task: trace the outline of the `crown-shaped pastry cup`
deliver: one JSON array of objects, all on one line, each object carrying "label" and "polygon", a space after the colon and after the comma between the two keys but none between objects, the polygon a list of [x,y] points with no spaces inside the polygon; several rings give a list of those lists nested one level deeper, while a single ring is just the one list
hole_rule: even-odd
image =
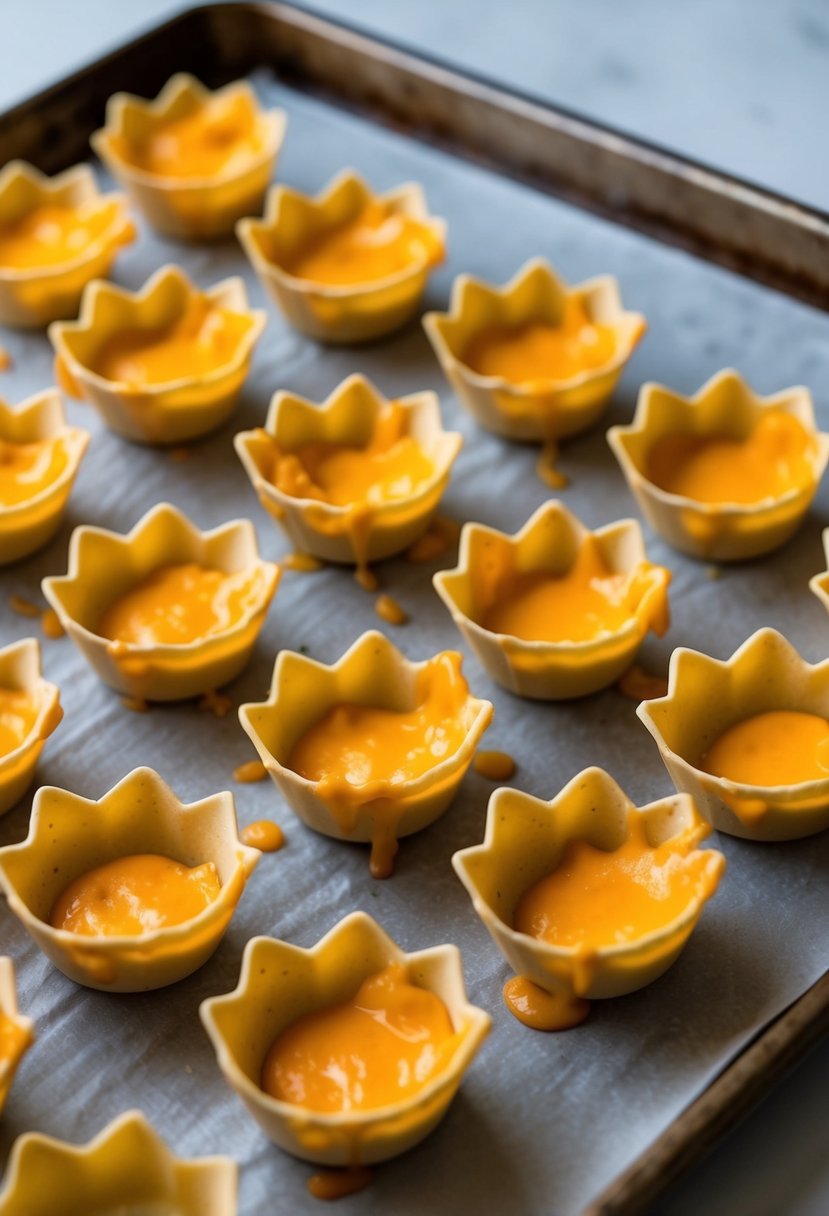
[{"label": "crown-shaped pastry cup", "polygon": [[16,642],[0,650],[0,688],[23,692],[31,698],[37,707],[37,715],[30,731],[20,746],[0,758],[0,814],[5,813],[18,802],[31,783],[45,741],[59,725],[63,717],[58,688],[41,677],[39,644],[36,639],[28,638]]},{"label": "crown-shaped pastry cup", "polygon": [[[237,226],[238,237],[266,291],[292,326],[320,342],[340,344],[360,343],[382,337],[403,326],[417,311],[431,270],[442,258],[447,226],[444,220],[430,215],[421,186],[411,182],[378,196],[354,170],[343,170],[314,198],[280,185],[271,189],[263,219],[245,218]],[[388,276],[354,285],[329,285],[296,277],[284,270],[284,263],[312,238],[352,221],[372,200],[387,204],[390,214],[409,216],[430,230],[434,243],[434,254],[413,261],[409,267]]]},{"label": "crown-shaped pastry cup", "polygon": [[[239,276],[223,280],[202,293],[180,267],[168,264],[153,274],[136,294],[98,279],[84,290],[79,320],[72,322],[56,322],[49,326],[49,336],[56,353],[56,370],[59,383],[70,395],[90,401],[111,430],[131,440],[151,444],[182,444],[216,429],[231,415],[249,371],[253,351],[266,323],[264,311],[250,309],[244,282]],[[158,331],[177,322],[193,299],[201,297],[221,309],[246,317],[250,324],[231,360],[207,374],[183,374],[176,380],[136,388],[126,383],[108,380],[93,370],[95,358],[103,344],[121,332]]]},{"label": "crown-shaped pastry cup", "polygon": [[9,1159],[4,1188],[0,1194],[0,1216],[90,1216],[94,1213],[143,1212],[174,1213],[178,1216],[237,1216],[237,1167],[231,1159],[219,1156],[185,1160],[175,1156],[139,1110],[132,1110],[115,1119],[87,1144],[75,1145],[38,1133],[29,1132],[16,1139]]},{"label": "crown-shaped pastry cup", "polygon": [[290,452],[307,443],[320,442],[359,448],[369,443],[378,417],[387,401],[364,375],[351,375],[320,405],[284,391],[273,396],[265,428],[239,433],[234,440],[236,451],[264,508],[282,526],[294,547],[326,561],[360,564],[381,560],[408,548],[427,530],[444,492],[463,440],[459,433],[444,431],[437,394],[424,391],[398,399],[407,416],[407,433],[413,437],[433,465],[433,474],[409,496],[375,505],[357,504],[347,507],[288,495],[274,485],[269,474],[275,443],[282,452]]},{"label": "crown-shaped pastry cup", "polygon": [[[823,572],[815,575],[809,580],[809,587],[812,592],[820,601],[829,613],[829,568]],[[822,541],[827,568],[829,566],[829,528],[825,528],[822,533]]]},{"label": "crown-shaped pastry cup", "polygon": [[135,240],[135,228],[129,216],[124,196],[119,194],[101,195],[91,168],[86,165],[77,165],[50,179],[25,161],[15,160],[7,164],[0,174],[0,229],[15,224],[40,206],[75,208],[96,205],[107,212],[107,222],[101,233],[82,251],[61,263],[23,268],[0,267],[0,323],[17,327],[41,327],[56,319],[76,316],[83,289],[90,281],[108,274],[121,248]]},{"label": "crown-shaped pastry cup", "polygon": [[512,788],[499,788],[490,797],[484,843],[455,853],[451,861],[485,927],[513,969],[546,991],[592,1000],[622,996],[655,981],[675,961],[694,929],[707,899],[712,895],[726,866],[723,855],[708,849],[699,888],[682,913],[657,930],[628,943],[592,950],[553,945],[512,928],[516,908],[523,895],[558,866],[569,841],[582,840],[612,853],[627,838],[633,816],[641,815],[649,844],[654,848],[677,837],[677,846],[685,853],[690,832],[695,844],[710,832],[689,796],[681,793],[637,808],[605,770],[591,766],[577,775],[549,802]]},{"label": "crown-shaped pastry cup", "polygon": [[[147,991],[175,983],[203,965],[219,945],[261,853],[239,842],[233,796],[226,791],[185,805],[151,768],[136,768],[97,802],[55,787],[41,787],[35,796],[28,838],[21,843],[0,849],[0,885],[7,896],[9,908],[55,966],[76,983],[109,992]],[[203,912],[183,923],[135,935],[91,937],[52,927],[48,918],[57,899],[73,881],[97,867],[121,857],[148,853],[164,855],[190,867],[214,862],[222,886],[219,894]]]},{"label": "crown-shaped pastry cup", "polygon": [[[117,93],[108,100],[105,126],[90,136],[94,150],[156,231],[177,238],[208,240],[230,234],[237,219],[260,209],[283,142],[287,120],[283,110],[262,111],[255,94],[247,82],[239,81],[212,92],[187,73],[178,73],[169,80],[155,100],[150,101],[125,93]],[[126,158],[119,144],[139,142],[169,123],[179,120],[218,100],[238,98],[248,100],[261,125],[264,141],[259,152],[252,152],[248,164],[231,166],[207,177],[175,177],[146,172]]]},{"label": "crown-shaped pastry cup", "polygon": [[[232,993],[206,1000],[200,1007],[201,1019],[214,1046],[222,1073],[269,1138],[281,1148],[302,1159],[330,1166],[373,1164],[397,1155],[419,1143],[444,1116],[473,1058],[490,1028],[490,1016],[467,1001],[459,951],[453,944],[406,954],[365,912],[354,912],[342,920],[310,950],[267,937],[255,937],[246,945],[239,983]],[[269,1096],[260,1086],[263,1063],[272,1042],[280,1032],[303,1015],[348,1001],[363,981],[390,964],[404,964],[411,982],[437,995],[444,1002],[459,1041],[445,1070],[414,1096],[391,1105],[364,1112],[317,1113]]]},{"label": "crown-shaped pastry cup", "polygon": [[[644,637],[652,629],[661,636],[669,624],[667,588],[671,575],[666,568],[648,563],[641,529],[635,520],[622,520],[592,532],[557,500],[551,500],[541,506],[514,536],[474,522],[463,525],[458,566],[435,574],[432,582],[457,626],[490,676],[504,687],[522,697],[552,700],[586,696],[615,682],[631,664]],[[631,609],[631,617],[621,629],[604,632],[592,640],[577,642],[530,641],[486,630],[478,621],[483,608],[481,580],[486,570],[507,562],[518,573],[544,571],[561,576],[570,569],[587,537],[595,536],[604,560],[613,574],[633,574],[644,562],[647,568],[641,577],[641,595]]]},{"label": "crown-shaped pastry cup", "polygon": [[29,398],[17,407],[9,406],[0,398],[0,450],[4,444],[25,444],[60,438],[67,454],[66,466],[57,478],[34,496],[14,506],[0,506],[0,566],[16,561],[31,554],[46,544],[59,527],[82,459],[90,438],[88,431],[67,425],[61,398],[58,390],[48,389]]},{"label": "crown-shaped pastry cup", "polygon": [[[543,258],[532,258],[500,289],[464,273],[453,282],[449,313],[429,312],[423,318],[424,328],[447,378],[460,399],[480,425],[511,440],[532,441],[566,438],[591,426],[601,414],[630,356],[646,330],[645,317],[623,309],[617,279],[604,275],[569,288]],[[534,321],[559,324],[567,298],[579,297],[593,322],[613,326],[617,334],[617,350],[607,364],[561,380],[551,378],[523,384],[513,383],[502,377],[481,375],[462,360],[473,337],[490,328],[515,328]]]},{"label": "crown-shaped pastry cup", "polygon": [[722,661],[682,646],[671,655],[667,696],[641,703],[636,712],[652,735],[676,789],[691,794],[706,820],[720,832],[757,841],[782,841],[800,838],[829,828],[829,771],[826,778],[794,785],[773,787],[743,784],[715,776],[699,768],[702,757],[725,730],[749,717],[771,711],[800,711],[829,718],[829,659],[815,665],[808,664],[786,638],[770,627],[756,631],[728,660]]},{"label": "crown-shaped pastry cup", "polygon": [[367,631],[330,667],[293,651],[282,650],[276,660],[268,701],[240,705],[239,718],[270,775],[294,813],[308,826],[325,835],[358,842],[372,842],[372,854],[433,823],[449,806],[472,760],[478,742],[491,721],[493,706],[468,694],[461,712],[466,733],[460,748],[417,779],[393,787],[377,784],[355,789],[348,807],[320,795],[319,786],[286,766],[298,740],[337,703],[352,703],[404,712],[416,705],[418,676],[434,659],[413,663],[379,631]]},{"label": "crown-shaped pastry cup", "polygon": [[11,959],[0,955],[0,1113],[1,1115],[21,1059],[34,1041],[34,1025],[30,1018],[21,1015],[18,1010],[14,969]]},{"label": "crown-shaped pastry cup", "polygon": [[[102,681],[120,693],[149,701],[183,700],[229,683],[247,664],[279,581],[280,567],[260,559],[253,525],[247,520],[236,520],[204,533],[173,505],[164,502],[149,510],[126,536],[86,524],[74,530],[70,539],[68,574],[43,579],[42,590],[67,633]],[[254,607],[223,632],[185,644],[159,644],[147,646],[110,640],[95,632],[105,609],[160,566],[193,563],[229,574],[247,570],[257,582],[257,599]]]},{"label": "crown-shaped pastry cup", "polygon": [[[811,396],[807,388],[791,388],[765,398],[758,396],[735,370],[726,369],[711,377],[694,396],[687,398],[653,382],[641,387],[634,418],[631,425],[611,427],[606,436],[631,490],[649,524],[679,550],[699,559],[720,562],[747,559],[770,552],[785,543],[799,526],[815,494],[829,458],[829,434],[817,432]],[[774,409],[798,419],[814,441],[812,458],[813,480],[807,487],[796,487],[780,497],[768,497],[752,504],[706,503],[665,491],[648,479],[646,472],[648,454],[656,441],[667,435],[688,434],[700,437],[726,436],[743,440],[752,433],[762,416]]]}]

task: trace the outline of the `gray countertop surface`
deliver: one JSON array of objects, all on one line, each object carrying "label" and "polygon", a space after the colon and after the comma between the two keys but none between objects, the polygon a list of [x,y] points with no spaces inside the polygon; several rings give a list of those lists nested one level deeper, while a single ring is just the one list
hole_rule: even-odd
[{"label": "gray countertop surface", "polygon": [[[681,5],[648,0],[517,0],[505,18],[503,7],[474,0],[399,0],[317,0],[315,8],[526,90],[819,207],[829,207],[829,169],[824,128],[829,88],[829,7],[820,0],[781,0],[776,4],[747,0],[691,0]],[[660,1216],[743,1216],[824,1216],[829,1210],[829,1169],[826,1152],[826,1094],[829,1089],[829,1046],[819,1049],[657,1207]],[[0,107],[6,107],[182,7],[173,0],[136,0],[117,5],[108,0],[29,0],[25,6],[17,3],[0,59]],[[11,12],[13,0],[0,1]]]}]

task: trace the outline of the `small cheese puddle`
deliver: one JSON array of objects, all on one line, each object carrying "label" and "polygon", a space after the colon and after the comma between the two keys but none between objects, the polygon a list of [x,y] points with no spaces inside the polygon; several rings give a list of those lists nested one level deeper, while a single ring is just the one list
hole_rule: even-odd
[{"label": "small cheese puddle", "polygon": [[771,711],[752,716],[734,725],[721,734],[702,758],[700,767],[713,775],[741,784],[772,787],[793,785],[829,778],[829,721],[820,716],[796,711]]},{"label": "small cheese puddle", "polygon": [[35,725],[39,709],[33,698],[27,693],[6,688],[0,688],[0,757],[8,755],[22,745]]},{"label": "small cheese puddle", "polygon": [[667,435],[656,441],[648,455],[645,473],[653,483],[667,492],[710,504],[752,504],[767,498],[778,498],[793,490],[809,487],[814,483],[813,460],[815,441],[799,420],[781,411],[771,410],[764,414],[751,434],[746,439],[737,440],[723,436],[703,438],[682,434]]},{"label": "small cheese puddle", "polygon": [[510,383],[530,388],[540,382],[567,380],[583,372],[594,370],[608,363],[616,353],[619,344],[614,326],[593,323],[582,300],[571,296],[566,303],[561,321],[556,325],[541,321],[531,321],[519,326],[486,328],[474,336],[462,353],[462,362],[480,375],[502,378]]},{"label": "small cheese puddle", "polygon": [[429,226],[409,216],[393,212],[388,204],[375,200],[366,204],[354,218],[343,224],[322,233],[283,262],[284,269],[295,278],[337,287],[355,286],[380,280],[405,271],[419,264],[430,266],[438,263],[444,254],[441,240]]},{"label": "small cheese puddle", "polygon": [[117,643],[142,646],[187,644],[222,633],[236,624],[255,608],[261,597],[260,579],[246,570],[228,576],[218,570],[190,563],[157,568],[112,604],[104,613],[97,627],[98,634]]},{"label": "small cheese puddle", "polygon": [[68,465],[68,450],[63,437],[54,438],[24,443],[11,442],[0,439],[0,508],[16,506],[30,500],[55,483]]},{"label": "small cheese puddle", "polygon": [[191,868],[164,856],[152,854],[139,854],[119,858],[89,871],[71,883],[56,900],[49,917],[50,924],[55,928],[86,936],[130,936],[182,924],[203,912],[219,895],[221,885],[213,862]]},{"label": "small cheese puddle", "polygon": [[251,159],[264,151],[266,139],[266,128],[251,99],[243,95],[212,98],[181,118],[164,121],[140,138],[115,137],[112,142],[114,148],[125,161],[144,171],[155,175],[181,179],[209,178],[219,174],[228,175],[247,166]]},{"label": "small cheese puddle", "polygon": [[656,847],[649,845],[641,818],[631,816],[628,821],[628,837],[611,853],[578,839],[568,843],[558,866],[525,893],[515,909],[514,929],[559,947],[577,948],[585,952],[628,944],[661,929],[682,914],[693,899],[709,895],[715,887],[718,877],[711,877],[708,856],[695,848],[700,838],[700,828],[693,828]]},{"label": "small cheese puddle", "polygon": [[92,371],[108,381],[125,384],[134,389],[208,375],[232,362],[253,324],[251,317],[219,307],[202,296],[191,299],[182,315],[170,325],[154,330],[126,330],[113,336],[103,343],[90,364]]},{"label": "small cheese puddle", "polygon": [[0,227],[0,268],[12,270],[46,269],[59,266],[81,257],[93,244],[101,239],[113,225],[118,204],[105,200],[92,200],[76,207],[42,204],[34,208],[15,222]]},{"label": "small cheese puddle", "polygon": [[403,964],[392,964],[365,979],[351,1000],[299,1018],[276,1037],[266,1056],[262,1072],[262,1088],[270,1096],[318,1113],[371,1111],[413,1097],[446,1069],[459,1042],[446,1007],[436,995],[411,983]]},{"label": "small cheese puddle", "polygon": [[478,602],[484,605],[478,621],[487,630],[528,641],[581,642],[592,640],[604,632],[617,632],[635,618],[644,595],[655,584],[663,584],[652,611],[653,628],[660,632],[667,609],[667,572],[644,561],[630,574],[614,574],[603,558],[595,537],[586,536],[570,569],[561,575],[553,575],[543,571],[517,572],[506,552],[476,572]]}]

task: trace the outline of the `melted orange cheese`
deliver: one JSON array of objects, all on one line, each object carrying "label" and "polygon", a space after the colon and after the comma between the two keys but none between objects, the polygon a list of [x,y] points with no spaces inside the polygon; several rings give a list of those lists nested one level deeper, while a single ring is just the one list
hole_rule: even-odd
[{"label": "melted orange cheese", "polygon": [[638,817],[630,817],[627,838],[612,852],[597,848],[583,840],[570,840],[557,867],[528,890],[519,901],[514,914],[514,929],[557,946],[591,950],[627,944],[664,927],[685,911],[692,899],[712,890],[706,854],[695,849],[700,829],[692,829],[656,847],[649,845],[642,820]]},{"label": "melted orange cheese", "polygon": [[230,175],[236,170],[242,170],[265,149],[266,129],[251,98],[243,95],[229,97],[214,97],[179,119],[163,121],[141,138],[114,137],[112,146],[125,161],[150,174],[179,179],[211,178],[219,174]]},{"label": "melted orange cheese", "polygon": [[653,483],[667,492],[711,504],[725,503],[750,504],[769,498],[780,497],[793,490],[811,486],[814,481],[813,456],[815,444],[813,438],[798,419],[781,411],[771,410],[764,414],[748,438],[738,440],[721,435],[705,438],[684,434],[666,435],[657,441],[648,454],[646,474]]},{"label": "melted orange cheese", "polygon": [[187,644],[222,633],[243,619],[259,603],[260,593],[258,579],[246,570],[227,575],[218,570],[188,563],[161,567],[153,571],[111,605],[103,614],[97,628],[99,634],[116,642],[142,646]]},{"label": "melted orange cheese", "polygon": [[117,205],[107,200],[96,199],[75,207],[57,205],[49,203],[37,206],[14,222],[0,227],[0,267],[11,270],[48,269],[74,261],[105,235],[112,225]]},{"label": "melted orange cheese", "polygon": [[5,688],[0,688],[0,757],[8,755],[21,745],[32,731],[39,712],[39,707],[30,695],[22,691]]},{"label": "melted orange cheese", "polygon": [[130,936],[181,924],[200,914],[218,897],[221,885],[213,862],[190,868],[165,856],[150,854],[140,854],[122,857],[93,869],[73,881],[56,900],[49,917],[52,927],[86,936]]},{"label": "melted orange cheese", "polygon": [[565,380],[607,364],[616,353],[618,344],[617,334],[613,326],[593,322],[581,298],[572,296],[567,299],[561,321],[555,325],[540,321],[531,321],[516,327],[490,327],[475,335],[463,352],[461,361],[480,375],[502,378],[513,384],[528,386],[539,382]]},{"label": "melted orange cheese", "polygon": [[820,716],[796,711],[771,711],[752,716],[734,725],[721,734],[703,757],[700,764],[707,772],[734,782],[750,785],[765,786],[793,785],[829,777],[829,721]]},{"label": "melted orange cheese", "polygon": [[321,233],[284,262],[284,267],[293,277],[332,286],[355,286],[384,279],[407,270],[419,264],[434,265],[444,256],[442,242],[429,226],[409,216],[394,212],[389,204],[375,200],[366,204],[354,218],[345,223]]},{"label": "melted orange cheese", "polygon": [[262,1071],[262,1088],[271,1096],[312,1111],[330,1113],[376,1109],[410,1098],[445,1070],[459,1041],[445,1005],[436,995],[411,983],[402,964],[393,964],[364,980],[351,1000],[301,1017],[278,1035],[267,1054]]},{"label": "melted orange cheese", "polygon": [[92,362],[92,370],[108,381],[125,384],[134,389],[208,375],[232,362],[253,323],[250,317],[219,307],[202,295],[192,298],[182,316],[169,326],[152,331],[128,330],[115,335],[103,343]]},{"label": "melted orange cheese", "polygon": [[528,641],[581,642],[590,640],[605,632],[616,632],[634,618],[643,595],[650,583],[650,573],[654,568],[645,562],[628,574],[614,574],[605,561],[595,537],[586,536],[571,568],[559,576],[542,571],[517,572],[506,549],[499,560],[478,573],[479,601],[483,606],[478,622],[488,630]]},{"label": "melted orange cheese", "polygon": [[11,507],[29,501],[56,482],[66,469],[69,457],[65,440],[59,436],[54,438],[24,443],[11,442],[0,439],[0,507]]}]

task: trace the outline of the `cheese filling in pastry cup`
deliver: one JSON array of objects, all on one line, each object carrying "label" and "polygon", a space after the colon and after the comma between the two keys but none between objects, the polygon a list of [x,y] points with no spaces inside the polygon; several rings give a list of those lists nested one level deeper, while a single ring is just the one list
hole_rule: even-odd
[{"label": "cheese filling in pastry cup", "polygon": [[0,956],[0,1116],[6,1103],[16,1072],[23,1057],[34,1041],[34,1025],[31,1019],[20,1014],[18,1009],[14,968],[11,958]]},{"label": "cheese filling in pastry cup", "polygon": [[19,801],[32,782],[37,764],[45,742],[61,722],[63,717],[58,687],[42,678],[40,664],[40,647],[37,639],[27,638],[0,649],[0,689],[24,694],[31,703],[35,716],[31,726],[17,747],[0,757],[0,814],[7,812]]},{"label": "cheese filling in pastry cup", "polygon": [[[332,1167],[375,1164],[404,1152],[421,1141],[444,1116],[474,1056],[490,1028],[490,1016],[467,1001],[459,952],[455,946],[445,945],[407,954],[366,913],[356,911],[339,922],[315,947],[306,950],[268,937],[257,937],[247,943],[238,987],[231,993],[204,1001],[199,1011],[225,1078],[271,1141],[298,1158]],[[435,993],[445,1005],[458,1041],[447,1065],[414,1095],[390,1105],[362,1111],[320,1113],[270,1096],[261,1087],[262,1067],[269,1048],[279,1032],[305,1014],[342,1003],[352,997],[364,980],[395,962],[405,966],[411,983]]]}]

